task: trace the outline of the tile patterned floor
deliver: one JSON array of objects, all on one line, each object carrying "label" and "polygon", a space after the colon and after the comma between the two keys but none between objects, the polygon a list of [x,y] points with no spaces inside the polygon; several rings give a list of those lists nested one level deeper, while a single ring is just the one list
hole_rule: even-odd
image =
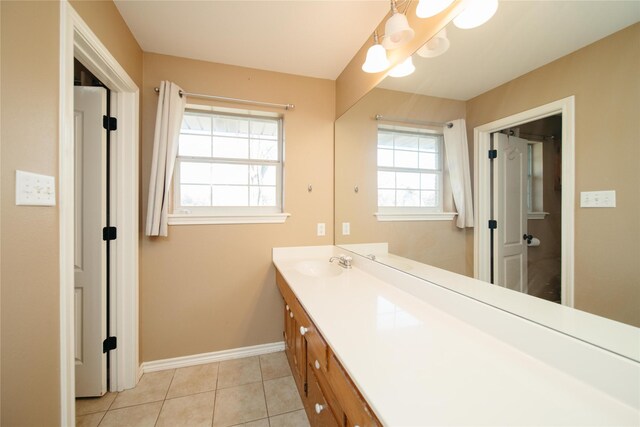
[{"label": "tile patterned floor", "polygon": [[136,388],[118,393],[108,393],[100,398],[85,398],[76,400],[76,423],[78,427],[145,427],[201,427],[236,426],[259,427],[309,427],[308,421],[284,353],[279,352],[259,356],[144,374]]}]

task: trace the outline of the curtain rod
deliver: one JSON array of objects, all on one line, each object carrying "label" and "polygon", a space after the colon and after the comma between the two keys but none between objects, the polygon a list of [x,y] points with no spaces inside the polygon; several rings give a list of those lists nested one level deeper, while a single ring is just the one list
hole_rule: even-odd
[{"label": "curtain rod", "polygon": [[[204,99],[209,99],[222,101],[239,103],[255,105],[262,106],[283,108],[286,110],[291,110],[295,109],[295,104],[284,104],[272,103],[234,98],[203,94],[191,93],[180,90],[179,93],[180,97],[185,96]],[[159,88],[155,86],[154,91],[159,94]]]},{"label": "curtain rod", "polygon": [[448,122],[444,123],[438,122],[423,121],[407,119],[381,116],[383,115],[377,113],[374,120],[381,121],[381,120],[386,121],[404,123],[421,125],[434,126],[439,126],[443,127],[452,128],[454,123]]}]

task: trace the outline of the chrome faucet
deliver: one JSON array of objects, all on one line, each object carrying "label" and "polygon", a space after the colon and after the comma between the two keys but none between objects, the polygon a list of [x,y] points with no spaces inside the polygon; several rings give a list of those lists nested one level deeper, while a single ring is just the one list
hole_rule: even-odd
[{"label": "chrome faucet", "polygon": [[329,261],[331,264],[334,260],[338,260],[340,266],[347,269],[351,269],[352,267],[351,263],[352,261],[352,257],[343,255],[341,253],[341,255],[330,257]]}]

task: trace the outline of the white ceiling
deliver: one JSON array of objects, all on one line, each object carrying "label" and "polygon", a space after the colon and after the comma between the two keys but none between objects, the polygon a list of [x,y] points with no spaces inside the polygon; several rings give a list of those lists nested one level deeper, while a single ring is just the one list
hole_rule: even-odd
[{"label": "white ceiling", "polygon": [[252,1],[240,0],[230,1],[216,0],[202,1],[114,0],[117,7],[143,51],[299,75],[330,79],[336,79],[354,55],[372,34],[373,30],[389,11],[389,0],[272,0]]},{"label": "white ceiling", "polygon": [[413,55],[416,72],[410,76],[399,78],[388,77],[378,86],[383,88],[452,99],[467,100],[509,81],[630,25],[640,20],[640,0],[626,1],[502,1],[495,16],[483,26],[469,30],[460,30],[451,24],[446,27],[451,46],[445,54],[435,58],[423,58],[417,55]]}]

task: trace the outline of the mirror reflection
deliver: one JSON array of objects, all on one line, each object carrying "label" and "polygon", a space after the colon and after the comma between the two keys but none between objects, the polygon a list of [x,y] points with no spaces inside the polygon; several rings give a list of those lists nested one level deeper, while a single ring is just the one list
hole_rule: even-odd
[{"label": "mirror reflection", "polygon": [[[335,217],[336,243],[415,275],[423,264],[473,277],[631,325],[640,327],[640,224],[637,219],[640,206],[638,158],[640,154],[640,2],[615,1],[512,1],[501,1],[496,15],[481,27],[464,31],[450,24],[430,45],[413,55],[416,72],[404,78],[388,77],[335,122]],[[572,103],[572,110],[548,105]],[[351,246],[366,243],[386,243],[381,246]],[[466,136],[466,150],[456,141]],[[456,127],[460,136],[447,137]]]}]

